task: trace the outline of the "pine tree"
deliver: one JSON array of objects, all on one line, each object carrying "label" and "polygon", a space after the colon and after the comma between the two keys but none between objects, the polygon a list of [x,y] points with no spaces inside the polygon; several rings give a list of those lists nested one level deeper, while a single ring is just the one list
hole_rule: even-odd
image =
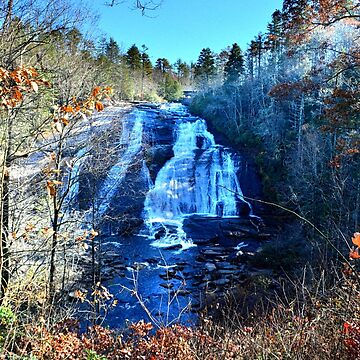
[{"label": "pine tree", "polygon": [[165,58],[158,58],[156,61],[155,65],[155,69],[164,74],[170,71],[171,70],[171,66],[169,61]]},{"label": "pine tree", "polygon": [[129,49],[126,54],[126,58],[129,68],[134,71],[143,69],[142,68],[142,63],[141,54],[137,46],[134,43]]},{"label": "pine tree", "polygon": [[195,67],[195,79],[204,85],[209,85],[216,72],[215,61],[214,55],[210,49],[211,48],[205,48],[201,50],[201,51]]},{"label": "pine tree", "polygon": [[244,60],[242,52],[238,44],[234,43],[230,51],[229,57],[224,69],[225,77],[225,82],[228,84],[237,82],[244,71]]},{"label": "pine tree", "polygon": [[250,55],[254,58],[256,58],[257,67],[258,77],[260,77],[261,69],[261,62],[262,58],[263,50],[265,50],[263,36],[260,32],[254,41],[253,39],[250,44],[249,51]]},{"label": "pine tree", "polygon": [[112,62],[115,63],[119,62],[120,56],[120,50],[118,45],[116,41],[112,38],[110,38],[105,47],[105,54],[108,59]]},{"label": "pine tree", "polygon": [[268,24],[267,28],[268,30],[267,35],[267,39],[265,44],[267,48],[274,51],[275,50],[279,49],[280,46],[283,41],[282,42],[283,30],[283,18],[282,14],[280,10],[276,10],[272,15],[272,21]]}]

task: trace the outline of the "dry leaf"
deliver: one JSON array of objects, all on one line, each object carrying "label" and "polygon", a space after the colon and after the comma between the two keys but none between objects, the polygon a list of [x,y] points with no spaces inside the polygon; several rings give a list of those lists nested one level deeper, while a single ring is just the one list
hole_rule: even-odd
[{"label": "dry leaf", "polygon": [[356,232],[352,238],[352,240],[353,244],[357,246],[358,247],[360,247],[360,233],[358,232]]}]

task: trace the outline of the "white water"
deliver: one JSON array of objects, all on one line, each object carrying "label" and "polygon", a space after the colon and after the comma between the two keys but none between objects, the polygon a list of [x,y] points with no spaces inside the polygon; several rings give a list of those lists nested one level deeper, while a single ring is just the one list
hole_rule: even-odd
[{"label": "white water", "polygon": [[178,244],[185,248],[193,245],[191,239],[187,238],[182,226],[184,218],[192,214],[202,214],[208,216],[237,216],[237,202],[243,200],[241,189],[236,174],[235,164],[230,153],[220,146],[216,145],[212,134],[207,131],[205,120],[187,121],[185,117],[183,122],[178,125],[176,141],[173,147],[174,156],[165,164],[158,174],[153,188],[148,192],[145,202],[144,218],[151,235],[154,239],[156,234],[161,229],[161,238],[153,242],[153,246],[166,247]]},{"label": "white water", "polygon": [[98,215],[101,216],[108,210],[112,199],[118,190],[123,180],[130,165],[134,164],[137,155],[141,152],[142,148],[143,120],[144,112],[137,110],[133,113],[135,116],[135,121],[131,130],[129,127],[129,121],[123,121],[124,125],[120,140],[120,144],[126,148],[125,152],[121,156],[115,165],[111,167],[105,180],[99,191],[97,202]]}]

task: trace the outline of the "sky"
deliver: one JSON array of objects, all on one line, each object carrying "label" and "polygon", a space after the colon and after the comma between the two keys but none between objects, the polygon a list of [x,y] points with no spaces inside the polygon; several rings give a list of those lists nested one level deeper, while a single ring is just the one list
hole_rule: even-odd
[{"label": "sky", "polygon": [[131,0],[127,0],[113,7],[101,6],[99,26],[106,36],[113,37],[123,51],[127,50],[132,44],[136,44],[139,48],[144,44],[148,47],[148,53],[154,63],[157,58],[166,57],[172,64],[179,58],[189,63],[196,62],[202,48],[208,47],[217,54],[223,49],[237,42],[244,51],[248,43],[260,32],[265,32],[267,23],[271,20],[271,14],[277,9],[281,9],[283,0],[164,0],[159,8],[153,11],[149,11],[143,16],[140,10],[134,9],[131,5]]}]

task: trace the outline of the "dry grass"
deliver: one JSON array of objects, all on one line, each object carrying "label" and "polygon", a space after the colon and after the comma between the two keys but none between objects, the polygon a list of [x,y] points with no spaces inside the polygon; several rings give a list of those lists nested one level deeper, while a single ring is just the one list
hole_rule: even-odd
[{"label": "dry grass", "polygon": [[[119,334],[99,326],[92,327],[86,334],[79,334],[75,321],[66,320],[51,327],[44,321],[33,324],[21,324],[12,323],[9,328],[5,323],[1,325],[3,333],[8,335],[8,346],[11,332],[12,347],[8,347],[6,358],[37,359],[106,359],[193,360],[208,359],[212,360],[235,359],[360,359],[360,289],[356,271],[346,268],[338,278],[338,282],[328,291],[323,286],[323,279],[310,286],[301,279],[297,282],[290,282],[293,288],[292,297],[283,288],[270,297],[267,288],[263,286],[263,293],[258,282],[241,293],[232,293],[227,302],[216,306],[219,312],[210,311],[195,329],[177,325],[154,331],[151,324],[143,322],[131,325],[126,334]],[[260,300],[245,312],[246,316],[240,312],[244,309],[245,299],[257,296]]]}]

